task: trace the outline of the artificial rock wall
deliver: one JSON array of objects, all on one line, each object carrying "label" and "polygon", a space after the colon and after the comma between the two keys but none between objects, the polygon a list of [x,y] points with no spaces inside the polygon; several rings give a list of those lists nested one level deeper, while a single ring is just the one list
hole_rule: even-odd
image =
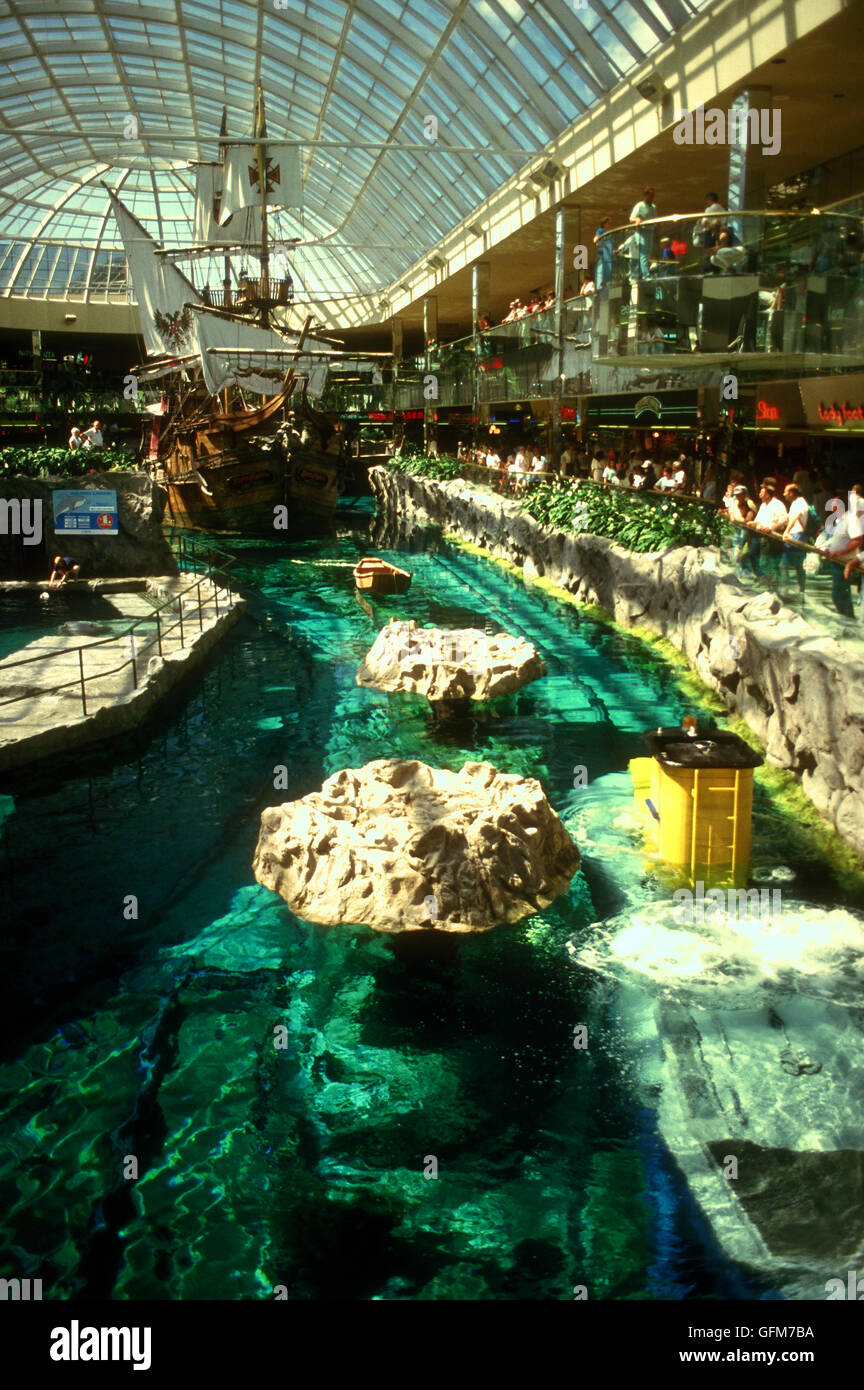
[{"label": "artificial rock wall", "polygon": [[[167,494],[144,472],[111,471],[83,475],[73,479],[48,478],[0,477],[0,497],[38,500],[42,501],[42,538],[38,544],[24,544],[21,535],[0,534],[0,578],[15,579],[47,578],[50,573],[52,556],[60,552],[73,558],[81,567],[81,578],[162,575],[175,572],[176,566],[161,528]],[[77,535],[73,533],[55,534],[53,527],[53,492],[88,488],[115,490],[117,494],[119,535],[115,536]]]},{"label": "artificial rock wall", "polygon": [[767,592],[755,596],[745,590],[716,551],[686,547],[653,554],[635,554],[604,538],[551,531],[519,511],[519,503],[463,481],[437,482],[375,468],[369,473],[378,504],[395,518],[428,519],[522,568],[527,579],[540,576],[585,603],[603,606],[623,628],[640,625],[669,640],[685,655],[693,669],[765,743],[768,761],[792,771],[815,806],[859,854],[864,855],[864,663],[835,640],[827,638]]}]

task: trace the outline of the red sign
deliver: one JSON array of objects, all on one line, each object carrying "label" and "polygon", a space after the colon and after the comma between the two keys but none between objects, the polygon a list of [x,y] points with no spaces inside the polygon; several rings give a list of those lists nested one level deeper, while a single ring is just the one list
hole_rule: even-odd
[{"label": "red sign", "polygon": [[864,421],[864,405],[853,406],[846,402],[840,405],[833,403],[829,405],[820,402],[818,408],[819,418],[824,421],[839,425],[849,421],[855,421],[860,422]]},{"label": "red sign", "polygon": [[779,407],[760,399],[757,401],[756,412],[756,421],[779,421]]},{"label": "red sign", "polygon": [[424,412],[421,410],[405,410],[403,413],[403,420],[420,421],[424,420]]},{"label": "red sign", "polygon": [[393,412],[381,411],[369,411],[367,418],[371,421],[389,422],[393,420]]},{"label": "red sign", "polygon": [[102,513],[97,516],[97,526],[101,529],[111,529],[113,522],[113,516],[109,513]]},{"label": "red sign", "polygon": [[576,421],[577,417],[577,413],[575,408],[565,406],[561,408],[561,421]]}]

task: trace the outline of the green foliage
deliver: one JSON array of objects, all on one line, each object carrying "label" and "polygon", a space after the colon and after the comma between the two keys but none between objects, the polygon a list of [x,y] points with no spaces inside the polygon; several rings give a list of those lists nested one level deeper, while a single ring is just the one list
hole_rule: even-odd
[{"label": "green foliage", "polygon": [[721,524],[717,511],[670,495],[642,494],[602,486],[582,480],[553,480],[536,485],[525,498],[520,509],[546,527],[604,536],[634,551],[649,552],[682,545],[719,545],[721,538]]},{"label": "green foliage", "polygon": [[71,451],[64,447],[53,447],[41,445],[36,447],[23,446],[0,449],[0,477],[16,476],[33,478],[50,476],[69,477],[81,477],[91,472],[116,471],[128,471],[137,467],[134,452],[125,445],[112,445],[102,449],[82,449]]},{"label": "green foliage", "polygon": [[390,472],[397,472],[435,480],[450,480],[461,477],[465,466],[463,461],[454,457],[444,455],[437,457],[419,454],[390,459],[386,465]]}]

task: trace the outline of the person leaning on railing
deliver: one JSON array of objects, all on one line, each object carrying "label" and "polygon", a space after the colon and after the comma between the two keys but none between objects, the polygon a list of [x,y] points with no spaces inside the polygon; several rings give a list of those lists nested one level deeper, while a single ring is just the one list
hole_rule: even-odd
[{"label": "person leaning on railing", "polygon": [[789,510],[786,525],[782,535],[785,543],[780,561],[781,568],[785,570],[791,565],[794,570],[799,591],[803,594],[805,585],[804,574],[804,564],[805,552],[788,542],[804,542],[810,517],[808,504],[797,485],[792,482],[785,487],[783,495]]},{"label": "person leaning on railing", "polygon": [[777,496],[773,486],[765,481],[759,491],[760,506],[753,521],[745,523],[756,533],[752,536],[748,547],[746,560],[755,576],[759,575],[761,543],[763,535],[778,535],[786,529],[788,517],[785,505]]},{"label": "person leaning on railing", "polygon": [[857,484],[850,491],[850,509],[833,522],[829,521],[816,541],[817,546],[835,559],[847,558],[847,564],[842,568],[838,563],[831,564],[832,578],[832,597],[836,610],[841,616],[855,619],[851,588],[852,571],[857,567],[862,545],[862,528],[864,524],[864,486]]},{"label": "person leaning on railing", "polygon": [[[750,496],[746,487],[741,482],[733,485],[723,500],[726,512],[731,521],[746,525],[755,519],[757,508],[756,504]],[[733,563],[737,566],[743,566],[752,540],[743,533],[737,533],[733,554]]]}]

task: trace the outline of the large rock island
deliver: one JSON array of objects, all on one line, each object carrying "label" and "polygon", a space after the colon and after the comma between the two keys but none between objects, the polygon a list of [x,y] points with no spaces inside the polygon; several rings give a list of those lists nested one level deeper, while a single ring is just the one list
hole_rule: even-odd
[{"label": "large rock island", "polygon": [[547,906],[565,890],[579,865],[580,855],[537,781],[500,773],[488,763],[466,763],[459,773],[434,769],[418,761],[375,760],[359,770],[343,769],[328,779],[318,793],[264,811],[253,867],[257,881],[279,893],[298,917],[318,923],[366,925],[391,934],[425,928],[456,932],[484,931],[502,922],[515,922]]},{"label": "large rock island", "polygon": [[513,692],[546,674],[546,666],[532,645],[524,639],[504,633],[492,635],[478,629],[450,630],[420,627],[413,621],[392,621],[381,630],[357,671],[357,685],[388,691],[408,691],[425,695],[432,703],[467,699],[480,700]]}]

